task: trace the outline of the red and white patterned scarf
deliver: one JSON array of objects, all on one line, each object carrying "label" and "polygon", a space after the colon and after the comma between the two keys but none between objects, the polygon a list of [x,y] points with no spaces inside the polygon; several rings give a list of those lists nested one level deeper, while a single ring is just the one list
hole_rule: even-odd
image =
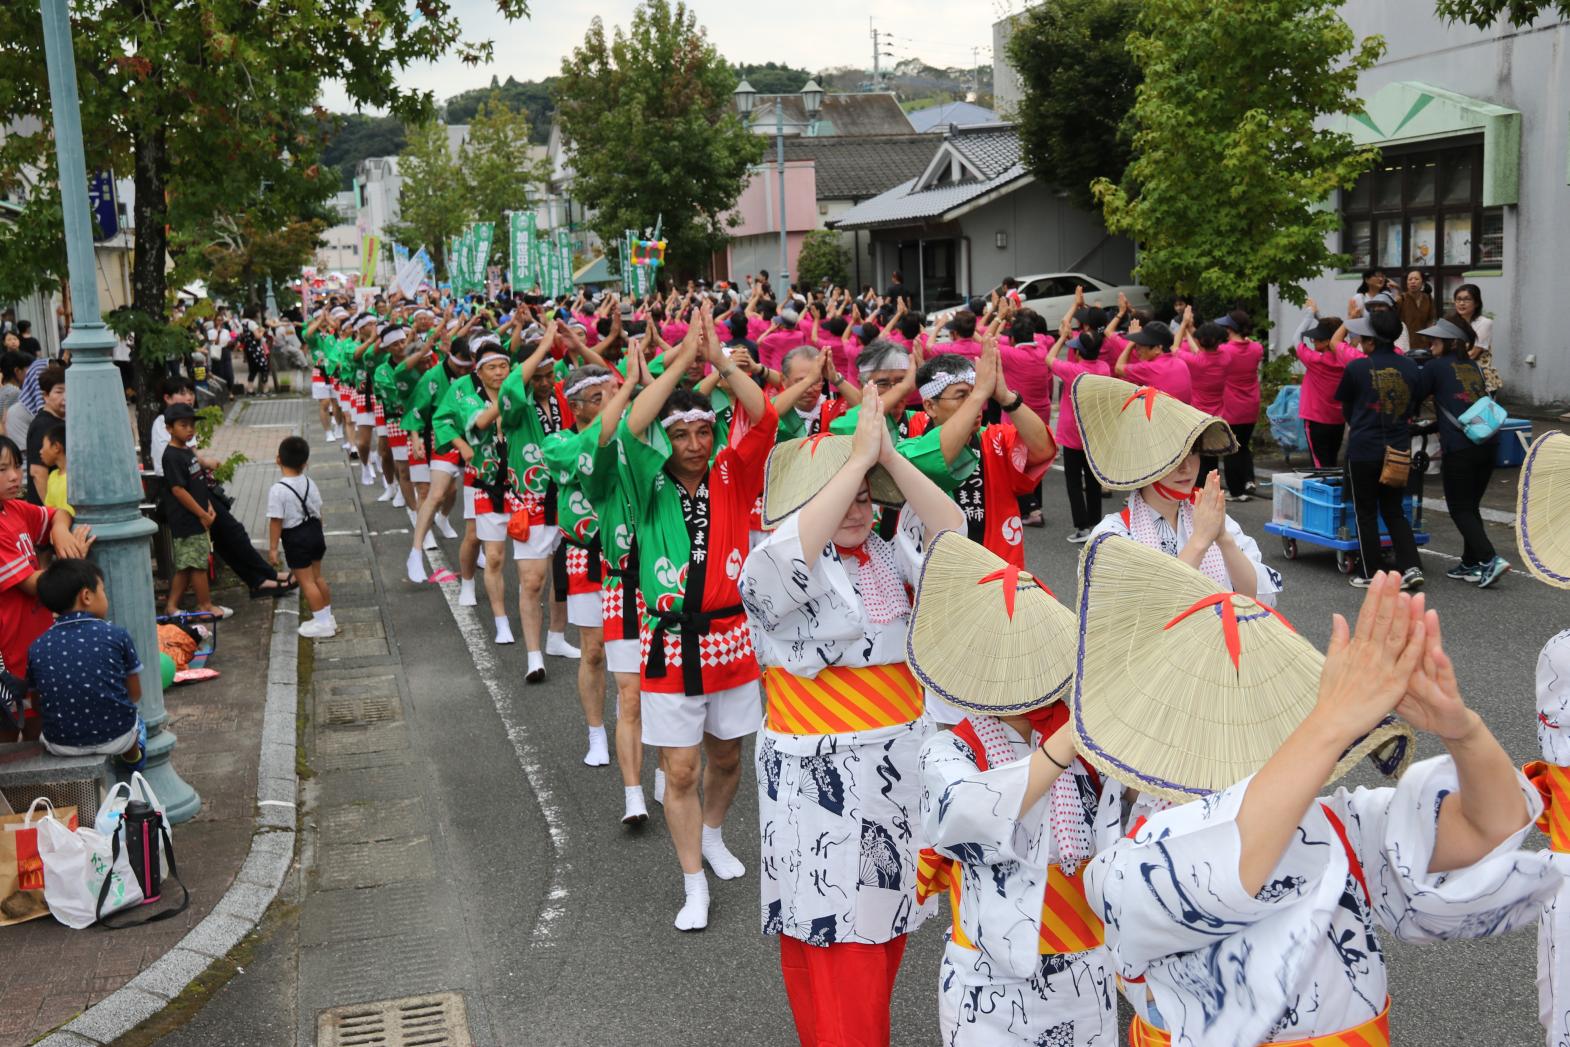
[{"label": "red and white patterned scarf", "polygon": [[[1166,520],[1150,506],[1139,492],[1135,492],[1127,499],[1128,525],[1132,538],[1139,543],[1174,556],[1180,552],[1181,545],[1172,548],[1164,538],[1161,526]],[[1230,591],[1233,585],[1219,546],[1213,543],[1205,552],[1198,569],[1225,590]],[[1181,535],[1186,531],[1191,534],[1193,530],[1193,508],[1189,502],[1181,502],[1178,511],[1178,525],[1173,533],[1178,536],[1177,542],[1181,543]]]}]

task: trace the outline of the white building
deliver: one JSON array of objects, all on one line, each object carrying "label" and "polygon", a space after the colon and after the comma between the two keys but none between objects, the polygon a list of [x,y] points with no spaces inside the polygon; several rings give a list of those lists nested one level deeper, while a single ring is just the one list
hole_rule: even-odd
[{"label": "white building", "polygon": [[[1566,274],[1570,269],[1570,120],[1570,18],[1549,14],[1519,29],[1500,23],[1487,30],[1445,23],[1433,15],[1432,0],[1349,0],[1341,13],[1360,37],[1381,34],[1388,48],[1379,64],[1362,75],[1358,87],[1365,111],[1332,122],[1360,142],[1381,146],[1382,160],[1349,192],[1339,193],[1334,203],[1343,220],[1330,245],[1353,256],[1348,272],[1323,274],[1306,288],[1325,313],[1342,314],[1364,268],[1379,266],[1399,281],[1403,268],[1417,266],[1429,277],[1444,310],[1455,288],[1466,281],[1481,289],[1485,312],[1494,318],[1493,355],[1509,401],[1544,406],[1570,403],[1570,346],[1561,332]],[[1300,310],[1276,301],[1271,316],[1278,332],[1294,330]]]},{"label": "white building", "polygon": [[[384,245],[378,252],[377,271],[374,278],[376,283],[385,284],[393,278],[394,264],[390,249],[385,247],[387,227],[401,220],[401,212],[399,204],[403,180],[399,170],[399,158],[395,156],[366,158],[357,165],[354,181],[355,224],[359,237],[376,236]],[[468,125],[444,125],[448,135],[448,146],[454,160],[460,157],[468,138]],[[359,247],[357,243],[355,269],[364,262],[358,257]],[[406,245],[413,251],[421,245]]]},{"label": "white building", "polygon": [[357,225],[357,197],[354,190],[336,193],[330,206],[339,221],[324,231],[315,255],[315,264],[319,272],[350,272],[358,270],[360,264],[361,234]]}]

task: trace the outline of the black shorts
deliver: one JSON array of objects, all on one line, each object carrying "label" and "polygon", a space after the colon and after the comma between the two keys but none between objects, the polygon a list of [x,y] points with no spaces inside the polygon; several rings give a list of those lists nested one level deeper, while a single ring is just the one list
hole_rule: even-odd
[{"label": "black shorts", "polygon": [[323,528],[320,519],[310,519],[297,526],[285,528],[281,531],[281,541],[286,565],[292,570],[308,567],[324,558],[326,550]]}]

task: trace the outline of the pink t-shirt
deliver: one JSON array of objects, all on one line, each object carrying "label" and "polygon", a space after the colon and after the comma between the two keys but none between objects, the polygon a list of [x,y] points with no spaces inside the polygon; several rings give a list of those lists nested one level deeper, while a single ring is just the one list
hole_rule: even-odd
[{"label": "pink t-shirt", "polygon": [[760,362],[766,367],[776,371],[781,370],[784,357],[792,350],[805,344],[807,340],[806,333],[798,327],[793,329],[778,329],[758,340]]},{"label": "pink t-shirt", "polygon": [[1347,342],[1341,342],[1329,351],[1323,353],[1303,342],[1296,347],[1296,355],[1305,368],[1299,399],[1299,416],[1305,420],[1333,424],[1342,424],[1345,417],[1340,403],[1334,396],[1348,362],[1365,354]]},{"label": "pink t-shirt", "polygon": [[1041,417],[1044,423],[1051,424],[1051,373],[1045,365],[1045,355],[1052,343],[1043,336],[1037,336],[1037,340],[1017,345],[1002,338],[998,340],[1003,373],[1009,387],[1023,397],[1025,403]]},{"label": "pink t-shirt", "polygon": [[747,316],[747,337],[752,340],[757,341],[763,333],[768,330],[769,322],[757,316]]},{"label": "pink t-shirt", "polygon": [[824,329],[820,328],[817,346],[829,353],[837,372],[850,383],[859,387],[858,374],[855,364],[857,349],[844,338],[832,334]]},{"label": "pink t-shirt", "polygon": [[1146,362],[1132,357],[1125,366],[1127,380],[1141,386],[1151,386],[1186,403],[1192,403],[1192,389],[1188,366],[1175,353],[1166,352]]},{"label": "pink t-shirt", "polygon": [[1180,350],[1180,358],[1189,370],[1191,383],[1191,405],[1205,413],[1219,417],[1222,411],[1226,379],[1227,361],[1222,349],[1210,351]]},{"label": "pink t-shirt", "polygon": [[1258,421],[1261,399],[1259,369],[1263,354],[1263,345],[1254,341],[1227,343],[1219,350],[1226,358],[1226,382],[1221,417],[1230,424],[1252,424]]},{"label": "pink t-shirt", "polygon": [[689,329],[689,325],[679,321],[673,320],[665,323],[660,330],[660,334],[664,341],[673,346],[677,345],[686,335]]},{"label": "pink t-shirt", "polygon": [[982,345],[971,337],[970,339],[955,339],[947,343],[940,342],[932,343],[926,346],[929,356],[938,353],[950,353],[962,356],[972,360],[978,359],[982,352]]},{"label": "pink t-shirt", "polygon": [[1058,417],[1055,430],[1056,440],[1059,446],[1074,449],[1083,449],[1083,442],[1070,397],[1070,387],[1074,379],[1081,373],[1101,375],[1110,375],[1111,367],[1103,358],[1092,361],[1079,361],[1053,360],[1050,365],[1052,374],[1062,382],[1058,404]]}]

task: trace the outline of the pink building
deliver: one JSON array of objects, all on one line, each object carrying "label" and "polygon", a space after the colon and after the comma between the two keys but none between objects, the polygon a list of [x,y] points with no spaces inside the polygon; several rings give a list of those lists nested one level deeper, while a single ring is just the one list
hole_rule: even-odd
[{"label": "pink building", "polygon": [[[778,172],[771,149],[765,162],[755,168],[737,203],[734,215],[740,222],[731,229],[729,245],[714,257],[715,276],[720,279],[731,278],[744,282],[747,276],[766,270],[777,280],[779,270],[780,192]],[[797,259],[805,234],[821,226],[817,196],[815,164],[810,160],[787,160],[785,167],[785,215],[789,272],[794,280]]]}]

